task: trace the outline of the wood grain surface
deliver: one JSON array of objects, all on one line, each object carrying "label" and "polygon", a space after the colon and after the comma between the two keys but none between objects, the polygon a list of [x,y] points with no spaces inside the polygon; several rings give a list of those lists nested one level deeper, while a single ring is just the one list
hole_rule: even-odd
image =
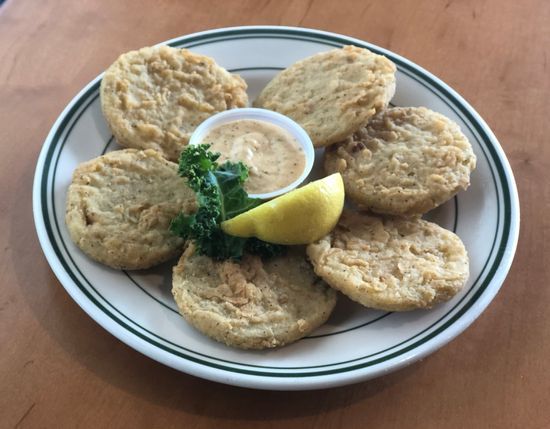
[{"label": "wood grain surface", "polygon": [[[550,95],[550,2],[546,0],[433,0],[199,1],[79,1],[9,0],[0,7],[0,253],[0,428],[39,428],[112,427],[157,428],[363,428],[550,428],[550,310],[550,121],[548,114]],[[93,322],[71,299],[54,276],[43,255],[34,230],[31,202],[32,181],[37,155],[54,120],[74,94],[123,52],[192,32],[219,27],[253,24],[293,25],[327,30],[354,36],[392,50],[425,67],[456,89],[479,111],[500,140],[514,171],[521,201],[522,228],[516,257],[508,278],[492,304],[470,328],[450,344],[420,362],[385,377],[355,385],[321,391],[288,393],[255,391],[208,382],[167,368],[132,350]]]}]

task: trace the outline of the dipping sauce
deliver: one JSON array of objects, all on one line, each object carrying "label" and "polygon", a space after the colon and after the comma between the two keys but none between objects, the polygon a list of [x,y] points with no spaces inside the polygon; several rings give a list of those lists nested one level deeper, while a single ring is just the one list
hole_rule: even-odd
[{"label": "dipping sauce", "polygon": [[246,119],[229,122],[221,125],[208,132],[201,143],[211,144],[210,150],[221,153],[218,163],[228,160],[234,162],[241,161],[249,167],[249,177],[243,186],[249,194],[259,194],[271,192],[281,189],[289,185],[299,178],[305,169],[306,159],[305,153],[298,141],[287,130],[266,121]]}]

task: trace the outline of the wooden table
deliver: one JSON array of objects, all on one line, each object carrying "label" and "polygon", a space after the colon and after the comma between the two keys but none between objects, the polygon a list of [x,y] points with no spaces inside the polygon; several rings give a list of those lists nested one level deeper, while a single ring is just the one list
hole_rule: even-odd
[{"label": "wooden table", "polygon": [[[1,277],[0,298],[0,427],[95,427],[136,427],[321,428],[353,427],[550,428],[548,397],[550,393],[550,244],[550,116],[550,3],[546,0],[470,0],[452,1],[409,0],[219,1],[80,1],[8,0],[0,9],[0,187],[2,191],[0,226]],[[255,391],[212,383],[174,371],[134,351],[99,327],[73,302],[52,273],[38,243],[32,220],[31,187],[36,159],[47,132],[60,111],[82,86],[106,68],[119,53],[196,31],[219,27],[254,24],[277,24],[317,28],[351,35],[390,49],[427,68],[455,88],[480,112],[499,138],[515,172],[522,208],[522,230],[515,262],[498,296],[483,314],[465,333],[436,353],[403,370],[369,382],[328,390],[292,393]]]}]

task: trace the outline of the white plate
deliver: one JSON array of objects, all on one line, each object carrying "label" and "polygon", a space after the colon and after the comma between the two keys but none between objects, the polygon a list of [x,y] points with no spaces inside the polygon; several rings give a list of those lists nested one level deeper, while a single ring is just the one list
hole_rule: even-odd
[{"label": "white plate", "polygon": [[33,192],[33,205],[36,228],[46,258],[61,283],[76,302],[98,323],[125,343],[149,357],[184,372],[223,383],[256,388],[290,390],[322,388],[361,381],[398,369],[434,351],[461,333],[487,306],[499,289],[508,271],[515,251],[519,228],[519,207],[515,182],[508,162],[495,136],[471,106],[446,84],[413,63],[391,52],[356,39],[324,32],[289,27],[240,27],[203,32],[171,40],[168,44],[214,57],[219,64],[240,75],[248,82],[250,99],[254,99],[264,85],[281,69],[306,56],[346,44],[358,45],[387,56],[397,64],[397,91],[392,103],[399,106],[426,106],[455,120],[470,140],[478,159],[470,188],[429,215],[431,219],[462,237],[470,256],[471,276],[464,290],[452,300],[429,311],[390,313],[368,310],[342,298],[329,322],[307,338],[278,350],[257,352],[232,349],[208,339],[187,325],[178,314],[171,296],[171,264],[144,272],[115,271],[95,263],[82,254],[71,241],[64,222],[65,199],[72,172],[78,164],[117,147],[101,114],[98,89],[101,75],[89,83],[69,104],[56,121],[44,144],[37,164]]}]

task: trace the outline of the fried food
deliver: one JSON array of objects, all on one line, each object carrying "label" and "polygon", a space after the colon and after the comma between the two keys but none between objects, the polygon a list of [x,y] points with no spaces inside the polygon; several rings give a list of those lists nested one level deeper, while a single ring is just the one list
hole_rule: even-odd
[{"label": "fried food", "polygon": [[[118,269],[145,269],[165,261],[186,249],[173,270],[172,293],[182,317],[197,330],[219,342],[242,349],[266,349],[284,346],[308,335],[326,321],[336,305],[338,290],[366,307],[390,311],[402,311],[427,308],[452,298],[464,287],[470,272],[467,252],[459,236],[417,216],[439,206],[468,185],[477,160],[471,146],[457,124],[442,115],[422,107],[387,108],[395,90],[395,65],[385,57],[352,45],[324,52],[299,61],[277,75],[262,91],[254,105],[286,114],[306,129],[316,147],[325,147],[324,167],[328,174],[341,173],[335,195],[329,202],[340,210],[326,222],[324,235],[340,217],[345,193],[355,204],[375,212],[404,217],[384,217],[345,209],[335,228],[326,236],[306,247],[290,245],[284,255],[262,260],[258,255],[278,254],[231,243],[231,252],[212,253],[224,258],[245,256],[240,259],[218,260],[199,254],[202,245],[220,244],[205,233],[195,243],[186,230],[201,216],[178,218],[185,242],[168,230],[171,222],[179,213],[190,214],[197,210],[197,198],[178,173],[177,161],[196,126],[218,111],[247,106],[246,83],[208,58],[182,49],[158,46],[122,54],[106,71],[100,89],[102,111],[118,143],[130,148],[109,153],[77,166],[67,195],[66,222],[71,238],[82,251],[96,261]],[[300,208],[317,207],[331,192],[306,193],[312,183],[294,192],[303,199],[280,208],[273,202],[289,201],[286,195],[225,221],[222,230],[243,237],[253,236],[276,243],[310,242],[320,236],[300,240],[306,226],[321,227],[311,219],[296,233],[296,222],[307,217]],[[230,192],[208,181],[215,208],[200,220],[217,227],[223,219],[220,199]],[[198,191],[198,199],[204,204],[206,194]],[[183,160],[183,170],[194,171]]]},{"label": "fried food", "polygon": [[268,83],[254,103],[255,106],[277,111],[292,118],[306,130],[316,147],[326,146],[342,140],[360,128],[377,112],[385,108],[395,93],[395,65],[385,57],[373,53],[366,49],[349,46],[340,49],[336,49],[314,55],[292,65],[280,73]]},{"label": "fried food", "polygon": [[182,49],[178,49],[165,46],[144,48],[121,55],[105,72],[100,89],[102,110],[115,138],[120,145],[131,148],[142,149],[150,148],[160,151],[168,160],[177,161],[180,153],[187,144],[194,129],[208,117],[218,112],[237,107],[245,107],[248,102],[246,91],[247,85],[240,76],[231,74],[215,63],[214,59]]},{"label": "fried food", "polygon": [[170,221],[181,211],[191,213],[196,207],[195,196],[177,173],[177,165],[161,157],[159,153],[153,150],[139,151],[133,148],[109,153],[79,165],[73,174],[73,178],[67,194],[66,222],[71,238],[81,250],[93,259],[114,268],[131,269],[145,269],[177,256],[183,245],[183,240],[171,234],[169,230]]},{"label": "fried food", "polygon": [[470,182],[470,174],[476,164],[476,158],[469,142],[456,123],[442,115],[422,107],[396,107],[382,111],[372,118],[366,126],[342,142],[326,149],[324,166],[327,173],[340,172],[343,177],[347,196],[356,204],[375,212],[397,215],[416,215],[425,213],[448,200],[461,189],[466,189]]},{"label": "fried food", "polygon": [[316,274],[323,278],[328,284],[364,306],[389,311],[401,311],[432,307],[436,303],[448,300],[461,290],[469,276],[469,265],[466,250],[459,237],[433,223],[419,219],[387,219],[356,212],[346,211],[335,229],[328,235],[319,241],[308,246],[307,253],[314,267]]},{"label": "fried food", "polygon": [[193,244],[189,244],[173,272],[173,295],[183,317],[195,328],[212,338],[227,345],[247,349],[262,349],[283,346],[305,336],[327,320],[336,303],[336,292],[316,276],[306,259],[303,248],[292,248],[286,255],[277,257],[264,262],[257,256],[247,255],[239,262],[229,260],[218,262],[206,256],[197,255]]}]

